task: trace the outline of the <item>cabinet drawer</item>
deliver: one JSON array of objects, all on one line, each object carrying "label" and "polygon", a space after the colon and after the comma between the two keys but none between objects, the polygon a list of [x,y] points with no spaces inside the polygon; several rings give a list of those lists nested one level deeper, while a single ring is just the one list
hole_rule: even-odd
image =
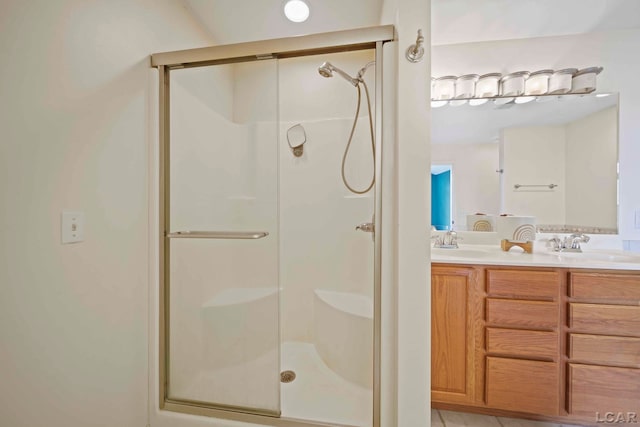
[{"label": "cabinet drawer", "polygon": [[491,357],[487,357],[486,379],[487,405],[492,408],[546,415],[557,415],[559,411],[559,389],[558,366],[553,362],[547,362]]},{"label": "cabinet drawer", "polygon": [[489,296],[493,296],[512,297],[516,298],[554,300],[559,297],[560,283],[560,276],[557,272],[512,270],[487,270],[487,292]]},{"label": "cabinet drawer", "polygon": [[519,356],[540,358],[556,360],[559,355],[558,344],[558,335],[554,332],[549,332],[492,328],[487,328],[486,343],[488,353],[506,356]]},{"label": "cabinet drawer", "polygon": [[558,304],[550,302],[510,300],[487,298],[486,315],[487,323],[492,326],[518,327],[523,328],[552,330],[557,328],[558,324]]},{"label": "cabinet drawer", "polygon": [[593,363],[623,365],[623,366],[640,368],[640,338],[620,337],[592,335],[578,334],[570,334],[569,343],[569,358],[574,360]]},{"label": "cabinet drawer", "polygon": [[640,307],[612,305],[569,303],[569,327],[579,332],[640,337]]},{"label": "cabinet drawer", "polygon": [[636,302],[640,301],[640,275],[603,274],[599,273],[570,273],[570,282],[569,293],[570,297],[618,300],[628,300],[631,302]]},{"label": "cabinet drawer", "polygon": [[620,368],[574,364],[569,364],[568,377],[568,409],[569,414],[585,416],[595,420],[596,415],[603,415],[608,412],[640,412],[640,369]]}]

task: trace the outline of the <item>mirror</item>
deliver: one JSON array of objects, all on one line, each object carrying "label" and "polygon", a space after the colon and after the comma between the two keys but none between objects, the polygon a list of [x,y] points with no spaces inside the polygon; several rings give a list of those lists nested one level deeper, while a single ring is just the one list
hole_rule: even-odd
[{"label": "mirror", "polygon": [[[543,102],[535,101],[524,104],[513,103],[497,106],[490,101],[482,106],[448,106],[432,109],[432,182],[439,188],[432,188],[434,211],[438,211],[436,228],[468,230],[466,216],[477,213],[497,215],[503,213],[535,216],[539,232],[571,232],[579,230],[586,233],[616,234],[618,205],[618,96],[614,94],[591,94],[581,96],[543,97]],[[443,220],[444,205],[448,206],[450,217]],[[440,177],[442,173],[450,175],[445,180]],[[449,201],[443,195],[448,192]]]}]

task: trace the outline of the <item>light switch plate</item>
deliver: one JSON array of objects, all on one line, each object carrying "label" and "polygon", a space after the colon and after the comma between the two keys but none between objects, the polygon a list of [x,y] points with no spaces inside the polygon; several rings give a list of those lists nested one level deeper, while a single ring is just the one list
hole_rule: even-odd
[{"label": "light switch plate", "polygon": [[61,238],[63,244],[75,243],[84,241],[84,232],[85,220],[83,212],[71,211],[62,211],[61,230]]}]

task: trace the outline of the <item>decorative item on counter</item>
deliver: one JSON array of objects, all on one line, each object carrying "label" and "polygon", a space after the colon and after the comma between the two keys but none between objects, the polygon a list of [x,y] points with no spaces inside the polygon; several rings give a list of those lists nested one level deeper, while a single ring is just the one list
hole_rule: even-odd
[{"label": "decorative item on counter", "polygon": [[568,68],[566,69],[558,70],[553,73],[549,80],[548,94],[565,94],[571,91],[572,85],[572,77],[579,71],[575,68]]},{"label": "decorative item on counter", "polygon": [[572,82],[571,93],[575,93],[584,94],[589,93],[595,91],[596,87],[596,76],[604,69],[601,67],[590,67],[583,69],[579,70],[573,77]]},{"label": "decorative item on counter", "polygon": [[468,230],[472,231],[487,232],[491,232],[495,230],[495,218],[493,215],[489,215],[482,213],[477,213],[473,214],[467,215],[467,226]]},{"label": "decorative item on counter", "polygon": [[526,253],[532,253],[533,249],[533,242],[536,236],[535,217],[529,216],[518,216],[506,214],[501,214],[496,220],[498,237],[501,241],[501,246],[502,250],[507,251],[511,249],[511,247],[516,246],[523,248]]}]

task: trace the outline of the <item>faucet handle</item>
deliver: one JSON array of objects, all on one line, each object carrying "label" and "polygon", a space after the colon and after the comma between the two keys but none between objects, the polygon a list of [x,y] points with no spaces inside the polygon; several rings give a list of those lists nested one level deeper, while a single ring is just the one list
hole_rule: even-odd
[{"label": "faucet handle", "polygon": [[563,243],[561,239],[557,236],[555,236],[547,240],[547,247],[551,247],[553,251],[559,252],[563,247]]},{"label": "faucet handle", "polygon": [[581,233],[574,233],[567,237],[568,245],[565,245],[565,246],[576,250],[581,252],[580,243],[585,243],[589,242],[590,238],[590,237],[585,234]]}]

